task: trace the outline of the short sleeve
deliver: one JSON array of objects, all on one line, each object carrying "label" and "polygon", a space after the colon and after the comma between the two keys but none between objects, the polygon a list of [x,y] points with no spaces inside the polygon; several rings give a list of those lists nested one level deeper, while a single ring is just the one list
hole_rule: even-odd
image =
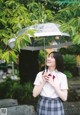
[{"label": "short sleeve", "polygon": [[42,76],[41,78],[42,74],[42,72],[39,72],[36,77],[34,83],[34,85],[40,85],[42,80]]},{"label": "short sleeve", "polygon": [[68,89],[68,83],[66,75],[64,75],[62,76],[61,85],[61,89]]}]

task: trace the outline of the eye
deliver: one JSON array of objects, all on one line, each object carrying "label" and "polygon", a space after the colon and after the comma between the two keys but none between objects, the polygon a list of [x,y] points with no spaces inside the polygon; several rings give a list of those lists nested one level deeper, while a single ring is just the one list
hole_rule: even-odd
[{"label": "eye", "polygon": [[50,56],[53,60],[54,56],[53,55]]},{"label": "eye", "polygon": [[54,58],[52,54],[51,57],[52,58]]},{"label": "eye", "polygon": [[50,54],[49,57],[53,58],[53,54]]}]

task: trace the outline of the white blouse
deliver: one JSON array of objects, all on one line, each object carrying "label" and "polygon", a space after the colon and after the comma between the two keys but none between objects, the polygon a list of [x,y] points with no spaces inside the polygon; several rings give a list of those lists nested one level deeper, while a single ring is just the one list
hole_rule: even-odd
[{"label": "white blouse", "polygon": [[[61,72],[60,72],[56,70],[54,71],[50,74],[55,76],[54,80],[56,80],[56,81],[59,86],[61,90],[66,89],[68,89],[68,84],[66,75]],[[54,87],[53,87],[47,82],[46,81],[45,85],[44,85],[42,90],[40,94],[42,96],[53,98],[59,97],[58,96],[55,91]],[[42,80],[42,75],[43,71],[42,71],[38,73],[34,82],[34,85],[40,85],[41,84],[43,79]],[[49,70],[48,73],[50,73]]]}]

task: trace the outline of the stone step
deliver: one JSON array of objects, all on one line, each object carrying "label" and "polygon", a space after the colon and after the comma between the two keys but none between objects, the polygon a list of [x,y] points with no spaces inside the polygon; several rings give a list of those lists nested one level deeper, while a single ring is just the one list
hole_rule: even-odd
[{"label": "stone step", "polygon": [[18,101],[15,99],[0,99],[0,108],[9,107],[18,105]]},{"label": "stone step", "polygon": [[[1,115],[35,115],[35,111],[34,106],[30,105],[19,105],[17,106],[10,107],[4,108],[0,108]],[[65,115],[80,115],[80,102],[64,102],[64,105]]]},{"label": "stone step", "polygon": [[[3,115],[35,115],[35,110],[33,105],[20,105],[16,106],[3,108],[0,108],[0,114]],[[65,102],[63,103],[64,105],[65,115],[80,115],[80,102]]]},{"label": "stone step", "polygon": [[31,105],[27,106],[29,105],[19,105],[17,106],[10,107],[4,108],[0,108],[0,112],[1,114],[0,115],[35,115],[35,111],[33,106]]},{"label": "stone step", "polygon": [[80,97],[80,89],[77,89],[75,90],[78,96]]},{"label": "stone step", "polygon": [[73,89],[80,89],[80,84],[74,83],[75,84],[70,84],[70,88]]}]

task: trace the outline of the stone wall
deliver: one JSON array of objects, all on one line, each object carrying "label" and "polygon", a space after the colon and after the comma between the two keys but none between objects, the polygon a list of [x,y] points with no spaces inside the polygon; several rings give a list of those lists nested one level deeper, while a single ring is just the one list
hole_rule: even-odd
[{"label": "stone wall", "polygon": [[[35,110],[36,104],[34,105],[18,105],[18,104],[17,100],[11,99],[3,99],[1,100],[0,101],[0,115],[35,115]],[[65,115],[80,115],[80,102],[64,102]]]},{"label": "stone wall", "polygon": [[66,102],[64,103],[65,115],[80,115],[80,102]]}]

